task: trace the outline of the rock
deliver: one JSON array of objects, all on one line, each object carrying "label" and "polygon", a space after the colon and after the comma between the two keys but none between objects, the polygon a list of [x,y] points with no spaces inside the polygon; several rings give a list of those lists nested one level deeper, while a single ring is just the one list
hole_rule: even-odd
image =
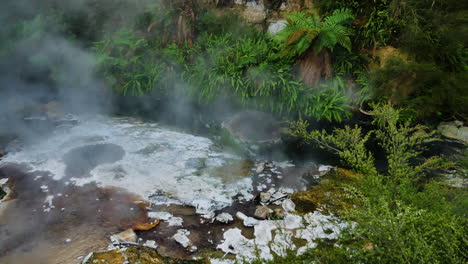
[{"label": "rock", "polygon": [[115,235],[111,236],[110,239],[113,243],[121,243],[125,242],[136,243],[137,241],[137,236],[133,230],[134,229],[128,229],[124,231]]},{"label": "rock", "polygon": [[241,16],[245,19],[247,23],[254,24],[262,24],[265,20],[267,18],[267,14],[264,5],[261,3],[256,3],[256,1],[250,1],[246,3],[246,7],[242,13],[241,12]]},{"label": "rock", "polygon": [[287,24],[287,22],[285,19],[281,19],[279,20],[271,23],[268,28],[268,33],[272,36],[276,35],[279,32],[285,28]]},{"label": "rock", "polygon": [[256,173],[260,173],[263,172],[263,171],[265,167],[265,163],[263,162],[258,164],[256,169]]},{"label": "rock", "polygon": [[159,219],[163,221],[168,222],[169,226],[182,226],[183,222],[183,219],[180,217],[174,217],[171,213],[165,212],[148,212],[148,217],[151,218]]},{"label": "rock", "polygon": [[190,231],[189,231],[185,229],[181,229],[177,231],[177,232],[172,238],[181,245],[185,248],[188,248],[190,245],[190,241],[188,237],[190,235]]},{"label": "rock", "polygon": [[232,221],[233,221],[233,216],[228,213],[222,213],[218,215],[217,215],[215,219],[216,220],[222,223],[226,223],[226,224]]},{"label": "rock", "polygon": [[333,166],[325,165],[320,165],[318,169],[320,176],[322,176],[329,172],[329,171],[333,169]]},{"label": "rock", "polygon": [[251,227],[259,224],[260,222],[260,221],[254,218],[246,216],[246,215],[241,212],[237,212],[236,215],[236,216],[238,219],[243,221],[244,226]]},{"label": "rock", "polygon": [[453,122],[444,122],[440,123],[437,129],[442,135],[448,138],[455,139],[463,142],[468,145],[468,127],[462,126],[460,125],[463,125],[459,122],[455,121]]},{"label": "rock", "polygon": [[274,203],[275,204],[279,204],[277,205],[281,204],[281,200],[287,197],[287,195],[283,193],[278,191],[278,192],[273,193],[270,201]]},{"label": "rock", "polygon": [[152,248],[156,249],[157,247],[157,245],[155,241],[153,240],[147,240],[143,245],[143,246]]},{"label": "rock", "polygon": [[141,223],[137,223],[132,226],[133,229],[135,230],[146,231],[151,229],[155,227],[159,224],[160,220],[158,219],[154,219],[152,220],[147,222]]},{"label": "rock", "polygon": [[266,206],[258,206],[255,211],[254,216],[259,219],[263,220],[267,219],[270,213],[270,209]]},{"label": "rock", "polygon": [[262,203],[267,203],[271,198],[271,194],[268,192],[261,192],[260,195],[260,199]]},{"label": "rock", "polygon": [[295,211],[295,206],[294,202],[290,199],[285,199],[282,203],[282,208],[287,212]]}]

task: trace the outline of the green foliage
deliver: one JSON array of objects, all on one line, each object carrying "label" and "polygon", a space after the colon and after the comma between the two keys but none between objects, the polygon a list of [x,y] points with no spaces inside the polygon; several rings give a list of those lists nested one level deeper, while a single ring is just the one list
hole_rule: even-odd
[{"label": "green foliage", "polygon": [[[364,180],[356,185],[360,189],[362,205],[348,212],[347,218],[358,224],[344,233],[339,240],[340,247],[330,246],[308,251],[309,260],[321,259],[325,263],[343,263],[338,261],[357,263],[466,263],[468,244],[466,214],[460,214],[460,207],[466,204],[466,189],[454,191],[442,184],[434,181],[421,185],[421,178],[426,172],[453,164],[443,162],[439,157],[432,157],[418,163],[415,158],[421,153],[423,143],[432,135],[424,132],[422,126],[410,126],[408,122],[401,121],[401,111],[387,105],[374,105],[373,112],[375,129],[363,135],[360,127],[336,129],[331,133],[315,131],[308,132],[306,121],[292,122],[291,130],[306,142],[314,142],[337,153],[345,164],[364,174]],[[376,171],[373,155],[366,147],[366,142],[373,136],[387,153],[388,166],[384,173]],[[302,257],[287,256],[295,263],[301,263]]]},{"label": "green foliage", "polygon": [[162,70],[155,62],[154,54],[148,54],[147,50],[149,45],[146,40],[137,37],[132,31],[123,29],[118,31],[113,35],[95,44],[94,50],[98,55],[98,60],[104,74],[111,85],[120,93],[124,94],[141,95],[152,90],[161,74]]},{"label": "green foliage", "polygon": [[313,46],[314,52],[318,53],[325,48],[332,50],[338,44],[348,50],[351,50],[350,32],[346,25],[354,18],[349,9],[336,9],[331,15],[326,17],[322,20],[316,10],[311,10],[303,12],[295,12],[287,15],[287,26],[273,37],[282,45],[282,55],[285,57],[296,57],[303,54]]},{"label": "green foliage", "polygon": [[401,21],[398,20],[399,9],[398,0],[384,0],[362,1],[352,0],[354,1],[342,0],[319,0],[317,4],[321,11],[326,14],[332,13],[334,9],[347,8],[351,9],[352,13],[356,15],[357,20],[354,26],[353,42],[358,51],[359,50],[372,47],[389,45],[397,36]]},{"label": "green foliage", "polygon": [[292,65],[293,59],[278,59],[277,54],[279,48],[276,42],[264,34],[245,26],[239,26],[245,30],[237,30],[233,33],[229,32],[229,28],[217,24],[224,21],[223,17],[217,20],[216,16],[204,14],[200,25],[209,25],[209,30],[199,35],[191,47],[176,45],[163,45],[162,42],[154,39],[150,41],[133,31],[120,30],[95,44],[95,51],[99,55],[102,72],[117,92],[123,94],[142,95],[150,93],[171,95],[177,83],[184,83],[181,93],[200,103],[208,103],[217,98],[224,97],[237,104],[273,112],[279,114],[290,114],[332,121],[340,121],[349,115],[349,108],[341,80],[334,80],[315,88],[306,87],[295,75]]},{"label": "green foliage", "polygon": [[468,107],[468,91],[465,86],[468,79],[466,72],[454,73],[443,72],[438,66],[430,63],[419,63],[412,61],[408,62],[398,58],[389,58],[384,67],[371,71],[369,75],[369,84],[375,92],[377,97],[385,97],[394,103],[401,106],[412,109],[417,109],[416,113],[416,117],[427,117],[433,115],[448,115],[457,113],[463,115]]}]

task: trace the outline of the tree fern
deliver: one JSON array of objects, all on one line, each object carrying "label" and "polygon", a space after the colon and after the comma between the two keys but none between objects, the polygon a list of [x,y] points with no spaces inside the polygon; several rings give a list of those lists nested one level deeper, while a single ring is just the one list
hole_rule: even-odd
[{"label": "tree fern", "polygon": [[332,49],[338,44],[349,50],[351,49],[350,32],[348,27],[349,22],[353,20],[354,17],[349,9],[337,9],[329,16],[321,19],[319,15],[315,10],[311,10],[303,12],[296,12],[290,13],[287,17],[287,26],[274,37],[279,42],[283,45],[281,55],[286,57],[291,56],[299,56],[303,54],[312,47],[317,54],[325,48]]}]

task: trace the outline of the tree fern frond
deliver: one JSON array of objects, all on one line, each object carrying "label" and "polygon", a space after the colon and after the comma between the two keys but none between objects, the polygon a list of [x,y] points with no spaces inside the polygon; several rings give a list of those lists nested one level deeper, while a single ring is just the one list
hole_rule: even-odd
[{"label": "tree fern frond", "polygon": [[294,12],[287,15],[287,26],[274,37],[278,41],[283,44],[283,50],[281,54],[292,52],[295,55],[300,55],[314,45],[314,49],[317,53],[326,48],[333,49],[334,46],[338,44],[349,50],[351,49],[351,42],[349,38],[350,32],[346,26],[354,17],[350,9],[337,9],[329,16],[322,20],[316,10],[310,10],[303,12]]}]

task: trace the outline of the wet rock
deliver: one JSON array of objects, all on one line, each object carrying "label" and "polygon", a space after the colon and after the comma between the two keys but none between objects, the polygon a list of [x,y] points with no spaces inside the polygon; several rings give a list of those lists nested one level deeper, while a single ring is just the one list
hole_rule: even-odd
[{"label": "wet rock", "polygon": [[160,221],[159,219],[155,219],[148,221],[144,223],[137,223],[132,226],[133,229],[135,230],[146,231],[152,229],[158,225]]},{"label": "wet rock", "polygon": [[137,239],[137,236],[133,230],[134,229],[128,229],[124,231],[115,235],[111,236],[111,238],[110,238],[113,243],[126,243],[124,242],[136,243]]},{"label": "wet rock", "polygon": [[260,173],[263,172],[264,168],[265,170],[265,163],[263,162],[258,164],[256,169],[256,173]]},{"label": "wet rock", "polygon": [[320,165],[318,169],[318,170],[320,174],[320,176],[322,176],[329,172],[330,171],[334,168],[333,166],[325,165]]},{"label": "wet rock", "polygon": [[266,206],[258,206],[255,211],[254,216],[259,219],[263,220],[267,219],[270,213],[270,209]]},{"label": "wet rock", "polygon": [[281,204],[282,200],[287,197],[287,194],[280,192],[276,192],[272,194],[270,202],[271,201],[273,203],[278,205]]},{"label": "wet rock", "polygon": [[241,212],[237,212],[236,215],[236,216],[238,219],[243,221],[244,226],[251,227],[256,225],[259,224],[260,221],[252,217],[247,216]]},{"label": "wet rock", "polygon": [[468,145],[468,127],[464,126],[462,122],[458,121],[454,121],[452,122],[444,122],[440,123],[437,129],[442,135],[448,138],[455,139],[463,142]]},{"label": "wet rock", "polygon": [[271,194],[268,192],[261,192],[260,195],[260,201],[263,203],[267,203],[271,198]]},{"label": "wet rock", "polygon": [[168,222],[169,226],[182,226],[183,222],[183,219],[180,217],[174,217],[171,213],[165,212],[149,212],[147,217],[159,219],[163,221]]},{"label": "wet rock", "polygon": [[151,248],[157,248],[157,245],[155,241],[153,240],[147,240],[143,245],[143,246]]},{"label": "wet rock", "polygon": [[290,199],[287,199],[283,200],[282,204],[282,208],[287,212],[295,211],[295,206],[296,206],[292,200]]},{"label": "wet rock", "polygon": [[220,213],[222,214],[217,215],[215,219],[220,222],[222,223],[226,223],[226,224],[232,221],[233,221],[233,216],[228,213]]},{"label": "wet rock", "polygon": [[188,237],[190,235],[190,231],[189,231],[185,229],[179,229],[176,234],[172,237],[174,240],[185,248],[187,248],[192,245],[191,244],[190,241]]}]

